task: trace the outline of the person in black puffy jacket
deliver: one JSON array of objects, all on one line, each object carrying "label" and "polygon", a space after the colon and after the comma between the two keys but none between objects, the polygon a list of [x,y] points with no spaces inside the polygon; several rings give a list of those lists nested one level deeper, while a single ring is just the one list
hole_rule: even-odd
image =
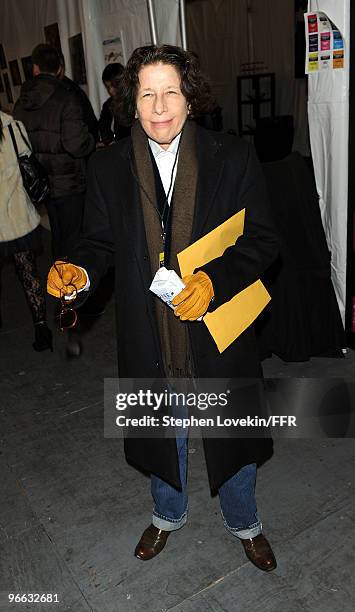
[{"label": "person in black puffy jacket", "polygon": [[54,258],[63,257],[75,246],[80,232],[83,212],[86,183],[86,158],[95,149],[95,139],[89,132],[83,118],[83,111],[77,96],[65,86],[59,78],[61,67],[60,56],[57,49],[41,43],[33,50],[32,55],[34,78],[22,85],[20,96],[14,107],[14,117],[23,122],[27,130],[34,153],[48,172],[51,191],[47,207],[52,234],[52,249]]}]

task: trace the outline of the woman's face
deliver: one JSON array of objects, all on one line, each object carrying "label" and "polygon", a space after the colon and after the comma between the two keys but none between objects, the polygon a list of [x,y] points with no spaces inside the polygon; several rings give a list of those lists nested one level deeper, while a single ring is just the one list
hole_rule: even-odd
[{"label": "woman's face", "polygon": [[136,101],[136,115],[148,137],[157,142],[162,148],[167,149],[174,138],[180,133],[188,115],[187,101],[181,90],[181,81],[179,73],[174,66],[160,62],[142,67],[138,74],[139,82]]}]

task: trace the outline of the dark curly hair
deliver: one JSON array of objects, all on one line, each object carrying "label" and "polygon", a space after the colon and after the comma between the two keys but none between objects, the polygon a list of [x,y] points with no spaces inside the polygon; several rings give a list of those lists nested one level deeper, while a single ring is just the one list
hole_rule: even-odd
[{"label": "dark curly hair", "polygon": [[139,72],[142,67],[152,64],[161,63],[174,66],[181,78],[181,90],[187,101],[190,111],[190,117],[194,118],[209,112],[213,109],[215,103],[211,94],[210,86],[200,70],[198,57],[193,53],[186,51],[179,47],[168,45],[154,46],[156,45],[138,47],[132,54],[120,79],[115,84],[117,88],[117,94],[114,99],[114,110],[117,115],[127,120],[127,124],[133,124],[136,108],[136,101],[139,82]]}]

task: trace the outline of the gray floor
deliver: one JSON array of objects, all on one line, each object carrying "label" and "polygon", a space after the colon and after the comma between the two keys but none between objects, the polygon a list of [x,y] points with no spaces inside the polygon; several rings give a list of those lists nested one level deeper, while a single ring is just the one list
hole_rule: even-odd
[{"label": "gray floor", "polygon": [[[134,559],[133,550],[142,530],[149,522],[151,507],[148,480],[125,463],[121,441],[103,438],[103,378],[116,375],[112,301],[103,316],[85,338],[85,349],[80,359],[68,362],[65,357],[63,338],[58,331],[55,336],[55,351],[36,354],[31,348],[32,330],[30,318],[12,266],[6,266],[3,272],[1,351],[0,465],[1,483],[0,512],[0,609],[93,611],[255,612],[335,612],[355,610],[354,500],[355,446],[352,439],[276,440],[274,457],[260,469],[257,490],[258,504],[266,533],[277,555],[278,568],[270,574],[261,573],[246,560],[240,544],[223,529],[216,498],[210,498],[200,440],[193,440],[190,446],[190,509],[188,526],[170,537],[166,550],[151,562],[144,563]],[[285,364],[276,358],[265,362],[265,375],[270,376],[353,376],[355,356],[351,351],[344,359],[316,359],[300,364]],[[19,604],[11,608],[6,602],[8,593],[57,593],[61,603],[33,605]],[[41,264],[43,274],[47,260],[43,258]]]}]

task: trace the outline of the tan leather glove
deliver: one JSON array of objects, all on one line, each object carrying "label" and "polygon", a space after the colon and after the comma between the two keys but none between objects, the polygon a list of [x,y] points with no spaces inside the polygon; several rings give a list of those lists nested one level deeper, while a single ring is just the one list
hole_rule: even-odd
[{"label": "tan leather glove", "polygon": [[197,273],[187,276],[182,279],[186,287],[172,300],[172,304],[177,307],[174,312],[182,321],[187,320],[193,321],[197,319],[205,314],[214,295],[213,285],[208,275],[202,271],[198,271]]},{"label": "tan leather glove", "polygon": [[58,260],[50,269],[47,280],[47,292],[53,296],[59,298],[64,295],[71,295],[74,291],[73,287],[78,291],[87,285],[87,276],[85,271],[71,263]]}]

